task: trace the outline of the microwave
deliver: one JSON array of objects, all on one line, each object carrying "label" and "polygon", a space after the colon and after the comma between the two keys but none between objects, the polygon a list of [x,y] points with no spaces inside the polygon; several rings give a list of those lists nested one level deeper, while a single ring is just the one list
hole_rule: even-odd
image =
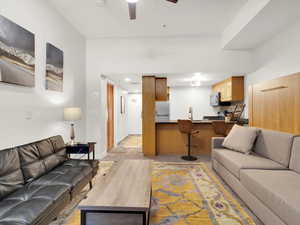
[{"label": "microwave", "polygon": [[221,93],[219,92],[215,93],[214,93],[210,95],[210,105],[214,107],[219,106],[229,106],[232,104],[229,102],[221,102]]}]

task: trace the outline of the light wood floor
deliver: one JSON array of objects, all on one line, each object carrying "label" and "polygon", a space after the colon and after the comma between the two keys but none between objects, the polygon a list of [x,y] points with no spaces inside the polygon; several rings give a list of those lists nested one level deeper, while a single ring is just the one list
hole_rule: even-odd
[{"label": "light wood floor", "polygon": [[114,148],[109,152],[116,153],[122,153],[126,154],[137,153],[142,153],[142,136],[140,135],[129,135],[123,139],[116,148]]}]

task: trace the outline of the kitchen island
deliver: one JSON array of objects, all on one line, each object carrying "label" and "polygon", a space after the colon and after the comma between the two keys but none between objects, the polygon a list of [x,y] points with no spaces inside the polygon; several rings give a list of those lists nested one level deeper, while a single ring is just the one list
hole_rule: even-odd
[{"label": "kitchen island", "polygon": [[[187,135],[180,133],[178,126],[178,122],[173,120],[157,120],[156,123],[156,155],[183,155],[187,154],[187,146],[186,148],[187,140]],[[212,137],[216,137],[221,136],[214,133],[214,129],[212,125],[212,121],[208,120],[193,120],[194,129],[199,131],[199,134],[192,137],[192,145],[194,145],[191,151],[193,155],[210,155],[211,151],[211,141]],[[233,121],[225,124],[228,128],[228,132],[234,124]]]}]

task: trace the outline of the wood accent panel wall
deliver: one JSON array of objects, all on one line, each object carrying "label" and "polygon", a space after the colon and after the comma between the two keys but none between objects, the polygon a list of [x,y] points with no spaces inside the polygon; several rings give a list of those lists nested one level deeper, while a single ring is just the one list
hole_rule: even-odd
[{"label": "wood accent panel wall", "polygon": [[249,90],[249,112],[250,126],[253,126],[268,129],[291,133],[300,134],[300,73],[287,76],[276,79],[258,84],[252,85]]},{"label": "wood accent panel wall", "polygon": [[155,86],[156,81],[154,76],[144,76],[142,82],[142,128],[143,136],[142,134],[143,148],[143,152],[145,156],[155,156],[156,154],[156,139],[155,118]]}]

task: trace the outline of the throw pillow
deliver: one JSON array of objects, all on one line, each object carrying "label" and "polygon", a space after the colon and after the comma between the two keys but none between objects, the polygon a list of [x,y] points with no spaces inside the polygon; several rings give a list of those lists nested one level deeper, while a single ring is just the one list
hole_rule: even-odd
[{"label": "throw pillow", "polygon": [[227,137],[225,138],[223,143],[223,147],[236,151],[247,154],[250,154],[252,149],[258,133],[258,129],[257,128],[238,126],[240,125],[234,125]]}]

